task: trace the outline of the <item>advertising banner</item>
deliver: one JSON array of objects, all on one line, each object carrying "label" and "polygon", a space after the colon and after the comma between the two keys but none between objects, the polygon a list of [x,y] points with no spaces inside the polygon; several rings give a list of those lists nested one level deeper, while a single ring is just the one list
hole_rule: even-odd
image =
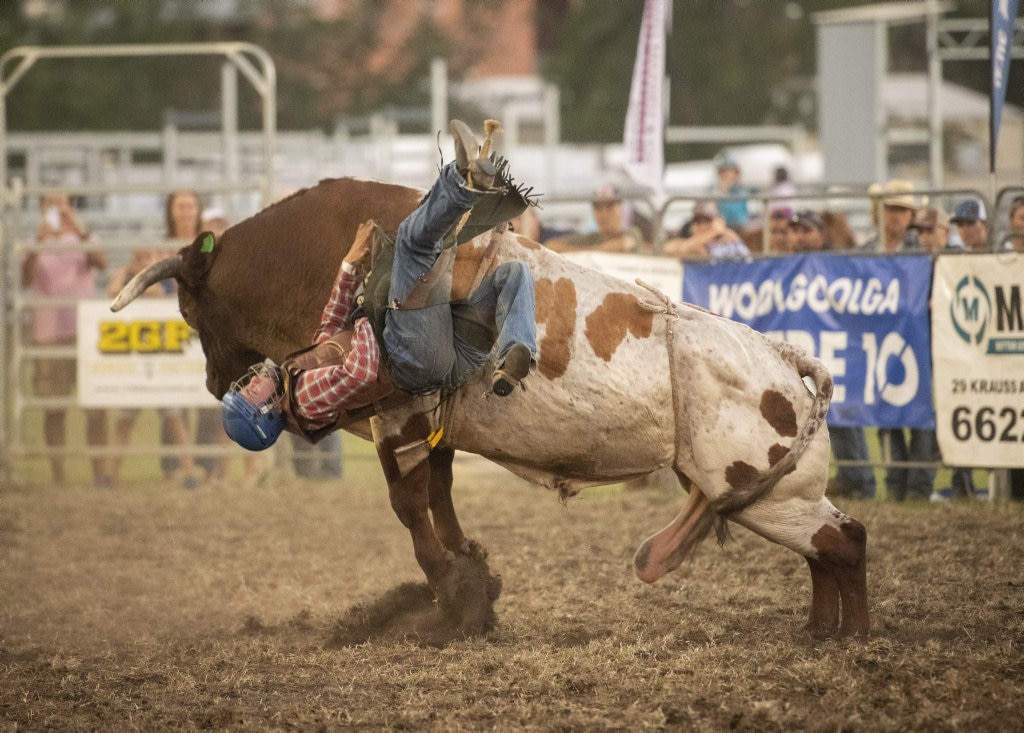
[{"label": "advertising banner", "polygon": [[928,300],[931,260],[927,255],[852,256],[822,253],[814,253],[744,262],[687,263],[684,272],[684,300],[801,347],[822,360],[834,377],[835,389],[828,419],[830,425],[933,428]]},{"label": "advertising banner", "polygon": [[1022,313],[1022,290],[1024,286],[1024,257],[1014,253],[939,256],[934,270],[932,322],[935,378],[934,383],[938,442],[946,463],[961,466],[1003,468],[1024,466],[1024,317]]},{"label": "advertising banner", "polygon": [[205,388],[205,359],[197,334],[181,319],[176,298],[138,299],[122,312],[111,313],[108,300],[87,300],[78,303],[78,401],[84,407],[168,407],[215,406],[220,404]]},{"label": "advertising banner", "polygon": [[679,300],[682,294],[683,266],[679,259],[665,257],[589,251],[563,253],[565,257],[580,265],[620,279],[632,284],[638,279],[659,290],[673,300]]}]

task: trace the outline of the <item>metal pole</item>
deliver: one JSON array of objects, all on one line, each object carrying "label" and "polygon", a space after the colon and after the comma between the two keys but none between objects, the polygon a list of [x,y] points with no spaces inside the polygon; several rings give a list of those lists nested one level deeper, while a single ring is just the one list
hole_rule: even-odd
[{"label": "metal pole", "polygon": [[874,22],[876,57],[874,67],[876,96],[875,101],[876,153],[874,165],[876,182],[884,182],[888,177],[888,153],[887,112],[884,100],[884,89],[888,68],[888,41],[887,24],[882,19]]},{"label": "metal pole", "polygon": [[[237,183],[240,177],[239,158],[238,114],[238,89],[237,68],[232,64],[227,62],[222,65],[221,74],[221,124],[223,156],[223,176],[231,184]],[[236,194],[232,194],[230,198],[229,215],[232,221],[236,220],[239,208]]]},{"label": "metal pole", "polygon": [[447,64],[445,59],[441,57],[435,57],[431,62],[430,74],[431,102],[431,137],[438,132],[447,130],[449,119],[448,115]]},{"label": "metal pole", "polygon": [[942,188],[944,177],[943,142],[943,129],[941,113],[941,90],[943,81],[942,60],[938,51],[938,10],[932,8],[926,17],[926,37],[929,79],[928,90],[928,106],[930,186],[934,189]]}]

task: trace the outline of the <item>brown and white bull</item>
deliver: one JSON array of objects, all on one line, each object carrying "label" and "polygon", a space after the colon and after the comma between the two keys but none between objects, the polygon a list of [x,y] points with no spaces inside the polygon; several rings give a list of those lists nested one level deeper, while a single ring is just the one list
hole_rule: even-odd
[{"label": "brown and white bull", "polygon": [[[641,544],[633,561],[638,578],[651,583],[678,566],[696,543],[729,519],[807,558],[813,594],[807,628],[816,635],[867,635],[869,627],[865,569],[866,535],[864,525],[840,511],[824,496],[829,460],[829,441],[824,422],[833,381],[819,360],[751,329],[688,305],[673,303],[653,291],[588,270],[512,232],[489,231],[458,248],[452,299],[465,295],[498,261],[525,260],[534,273],[539,354],[535,373],[509,398],[491,394],[489,367],[453,394],[419,397],[352,427],[352,431],[374,440],[388,484],[392,507],[412,536],[415,555],[443,611],[462,634],[480,634],[493,623],[494,578],[478,581],[480,548],[465,538],[450,498],[455,449],[481,454],[520,476],[570,497],[586,486],[625,481],[671,466],[690,497],[675,520]],[[418,203],[423,191],[374,181],[342,178],[322,181],[227,229],[212,249],[203,237],[136,277],[111,306],[120,310],[155,280],[177,278],[181,313],[199,335],[207,360],[207,387],[218,398],[253,363],[269,356],[278,362],[310,342],[340,262],[360,222],[373,218],[391,232]],[[395,452],[442,427],[444,436],[424,461],[402,474]]]}]

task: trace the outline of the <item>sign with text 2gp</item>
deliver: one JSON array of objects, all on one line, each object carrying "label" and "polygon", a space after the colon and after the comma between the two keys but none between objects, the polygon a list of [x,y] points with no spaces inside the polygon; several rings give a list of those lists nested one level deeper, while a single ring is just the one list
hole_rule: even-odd
[{"label": "sign with text 2gp", "polygon": [[822,360],[833,376],[835,388],[828,419],[829,425],[934,428],[935,422],[931,396],[932,383],[928,321],[928,294],[931,271],[931,258],[923,255],[864,256],[816,253],[765,259],[755,262],[728,261],[685,265],[683,299],[798,346]]},{"label": "sign with text 2gp", "polygon": [[198,337],[179,314],[177,298],[138,299],[122,312],[111,313],[108,300],[83,300],[78,305],[78,401],[85,407],[173,407],[210,406],[220,404],[205,388],[205,359]]},{"label": "sign with text 2gp", "polygon": [[932,317],[937,435],[944,460],[953,465],[1000,468],[1024,466],[1024,314],[1022,304],[1024,285],[1024,255],[1009,253],[946,256],[937,258],[934,272]]}]

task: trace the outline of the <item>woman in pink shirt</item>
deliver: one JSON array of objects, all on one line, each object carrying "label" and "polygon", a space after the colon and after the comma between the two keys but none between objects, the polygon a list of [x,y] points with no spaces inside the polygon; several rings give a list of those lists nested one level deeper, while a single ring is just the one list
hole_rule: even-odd
[{"label": "woman in pink shirt", "polygon": [[[36,235],[37,243],[52,246],[29,254],[22,263],[22,282],[34,296],[58,298],[90,298],[95,296],[95,271],[107,269],[106,253],[73,248],[56,249],[95,241],[88,229],[79,219],[66,194],[52,194],[40,197],[40,208],[43,218]],[[76,342],[77,317],[75,306],[41,306],[34,308],[31,335],[33,344],[41,346],[73,346]],[[65,397],[73,394],[77,375],[75,358],[40,358],[35,361],[33,379],[35,395],[45,397]],[[62,448],[66,445],[66,410],[61,407],[44,411],[44,440],[49,447]],[[107,441],[107,417],[104,410],[86,410],[86,441],[89,446],[104,446]],[[93,458],[93,480],[98,487],[110,487],[111,481],[107,459]],[[66,482],[64,456],[55,454],[51,459],[53,480],[60,485]]]}]

